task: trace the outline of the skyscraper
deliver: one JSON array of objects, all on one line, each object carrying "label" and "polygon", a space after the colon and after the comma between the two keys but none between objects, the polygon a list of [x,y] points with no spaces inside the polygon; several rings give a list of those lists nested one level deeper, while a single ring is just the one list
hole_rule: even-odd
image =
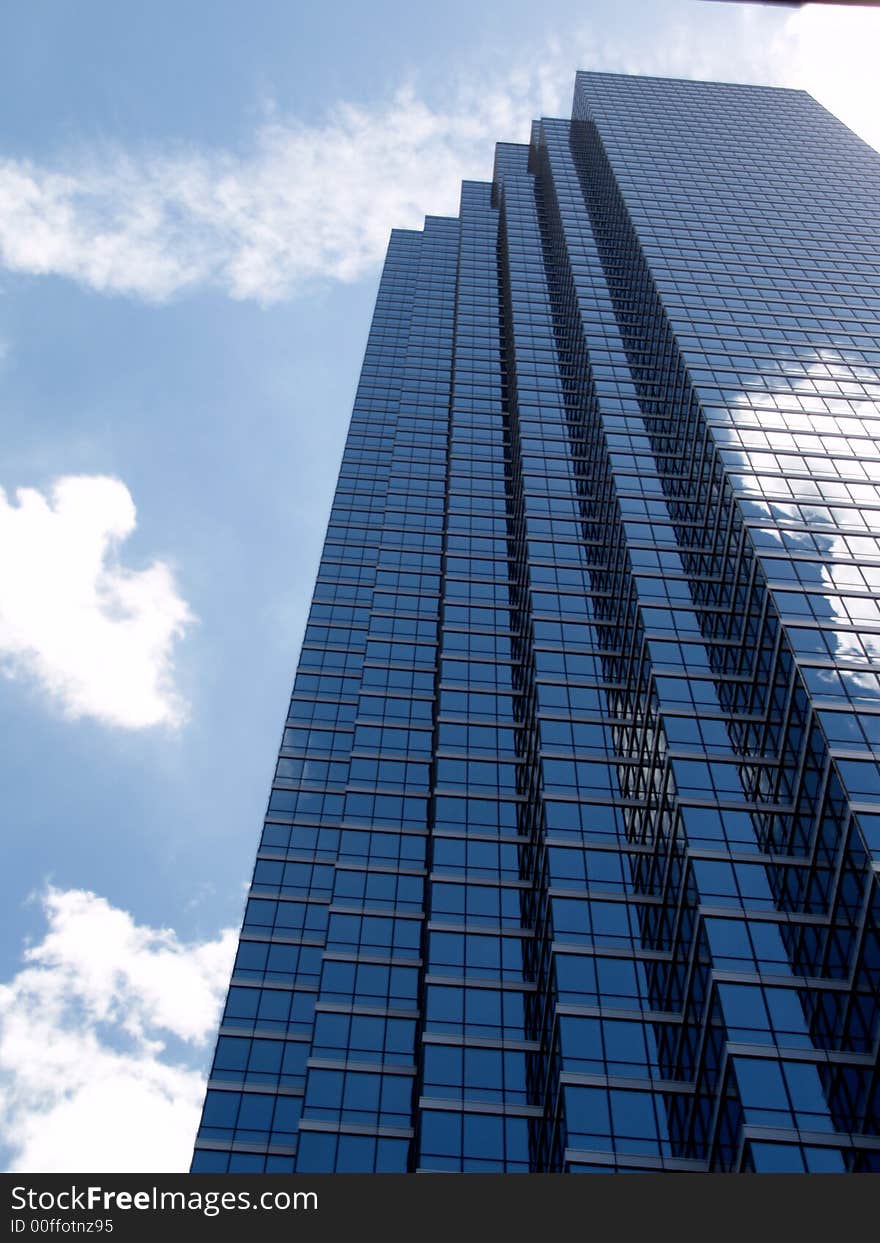
[{"label": "skyscraper", "polygon": [[572,119],[535,122],[529,145],[498,145],[492,184],[464,183],[459,216],[391,236],[197,1144],[194,1171],[863,1171],[880,1169],[877,879],[880,862],[880,296],[880,157],[802,91],[581,72],[576,79]]}]

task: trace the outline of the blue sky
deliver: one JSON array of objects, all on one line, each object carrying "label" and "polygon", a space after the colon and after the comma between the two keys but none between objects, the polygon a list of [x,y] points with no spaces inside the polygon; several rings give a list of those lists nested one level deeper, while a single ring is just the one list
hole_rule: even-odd
[{"label": "blue sky", "polygon": [[0,774],[4,795],[0,896],[6,916],[0,952],[0,1104],[13,1145],[0,1154],[13,1169],[181,1169],[189,1153],[216,1016],[269,785],[388,231],[456,208],[460,178],[489,176],[495,139],[526,141],[531,116],[567,113],[576,67],[805,86],[873,144],[880,145],[880,89],[874,84],[880,13],[812,7],[799,11],[693,0],[498,3],[293,5],[276,0],[121,6],[100,0],[10,2],[0,16],[0,416],[4,423],[0,484]]}]

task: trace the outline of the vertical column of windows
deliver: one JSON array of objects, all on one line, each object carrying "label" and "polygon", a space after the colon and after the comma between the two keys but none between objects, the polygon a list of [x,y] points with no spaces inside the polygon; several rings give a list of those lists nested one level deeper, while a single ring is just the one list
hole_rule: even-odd
[{"label": "vertical column of windows", "polygon": [[425,1008],[420,1075],[421,1106],[414,1163],[421,1170],[525,1172],[529,1169],[523,1004],[522,887],[517,837],[519,791],[517,697],[509,559],[509,451],[498,300],[498,212],[491,204],[491,185],[463,183],[448,467],[441,651],[435,742],[436,751],[425,964]]},{"label": "vertical column of windows", "polygon": [[[616,488],[616,465],[604,442],[604,417],[612,412],[626,419],[631,402],[617,380],[609,394],[590,376],[587,350],[610,348],[614,326],[586,226],[575,256],[567,255],[557,199],[568,187],[551,184],[545,146],[548,122],[538,128],[533,154],[538,180],[543,245],[552,271],[551,302],[566,413],[564,445],[576,480],[595,635],[589,662],[606,726],[584,729],[576,716],[565,738],[553,721],[541,726],[559,759],[544,760],[544,787],[559,795],[567,784],[573,803],[564,822],[570,836],[577,825],[583,842],[579,867],[572,853],[565,860],[554,909],[558,947],[588,945],[594,956],[586,977],[574,988],[574,958],[557,956],[556,971],[565,1005],[560,1017],[559,1047],[565,1103],[566,1169],[686,1168],[692,1149],[681,1144],[674,1120],[690,1105],[691,1077],[669,1056],[681,1039],[682,992],[693,989],[700,972],[689,971],[693,942],[692,900],[681,864],[670,778],[656,721],[657,696],[647,677],[636,604],[637,586],[629,566]],[[566,642],[550,665],[566,673],[577,657]],[[647,470],[633,474],[639,495],[651,484]],[[576,291],[570,275],[573,267],[582,280]]]},{"label": "vertical column of windows", "polygon": [[[543,897],[536,937],[537,981],[546,994],[542,1023],[548,1056],[545,1084],[547,1123],[543,1159],[551,1169],[632,1168],[661,1155],[664,1119],[655,1114],[653,1102],[625,1085],[615,1060],[615,1041],[625,1062],[646,1063],[652,1055],[653,1035],[632,1011],[646,1004],[648,987],[635,918],[635,888],[623,830],[628,791],[621,789],[614,740],[606,723],[613,707],[604,658],[615,629],[607,625],[625,586],[615,566],[615,555],[604,526],[605,471],[571,421],[582,422],[582,411],[570,409],[571,314],[558,298],[561,273],[547,241],[546,213],[532,177],[522,168],[505,172],[503,184],[509,279],[510,317],[516,376],[516,427],[519,434],[529,577],[533,610],[537,729],[541,747],[535,758],[543,805],[538,845]],[[651,1117],[651,1137],[639,1141],[645,1102]]]},{"label": "vertical column of windows", "polygon": [[306,631],[218,1041],[192,1167],[194,1171],[289,1172],[293,1167],[334,883],[334,865],[347,833],[340,829],[372,598],[379,526],[376,518],[383,512],[388,459],[385,449],[396,424],[420,235],[398,231],[389,246]]},{"label": "vertical column of windows", "polygon": [[298,1170],[403,1172],[407,1169],[414,1105],[416,1025],[420,1006],[419,985],[433,702],[437,656],[441,554],[458,226],[457,221],[428,218],[421,244],[393,436],[377,427],[377,444],[388,460],[383,511],[375,523],[376,567],[343,814],[343,836],[335,871],[313,1045],[308,1066]]}]

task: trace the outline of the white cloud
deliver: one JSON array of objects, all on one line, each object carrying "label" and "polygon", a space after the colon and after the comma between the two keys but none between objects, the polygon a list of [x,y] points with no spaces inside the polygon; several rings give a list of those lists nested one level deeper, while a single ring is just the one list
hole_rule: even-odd
[{"label": "white cloud", "polygon": [[[24,951],[25,964],[8,984],[0,985],[0,1107],[13,1170],[33,1172],[161,1172],[187,1170],[204,1092],[202,1065],[207,1059],[234,953],[236,934],[229,929],[214,940],[185,945],[172,930],[138,926],[129,914],[87,891],[49,889],[42,898],[49,928],[42,941]],[[168,1038],[180,1043],[175,1054],[168,1051]]]},{"label": "white cloud", "polygon": [[60,172],[22,161],[0,162],[0,255],[9,269],[68,276],[96,289],[158,299],[202,281],[218,284],[233,297],[273,301],[318,278],[355,280],[381,259],[391,226],[421,227],[423,214],[456,212],[461,177],[490,175],[494,136],[526,133],[537,81],[531,80],[526,98],[517,102],[509,89],[442,111],[433,109],[405,88],[383,107],[371,112],[345,103],[337,106],[322,125],[309,126],[293,120],[266,124],[255,134],[251,151],[239,157],[224,151],[148,157],[139,162],[118,151],[101,162]]},{"label": "white cloud", "polygon": [[760,53],[760,62],[765,72],[774,74],[773,82],[805,89],[874,147],[880,149],[880,77],[877,73],[877,48],[880,41],[880,12],[864,8],[843,10],[839,5],[811,4],[787,15],[784,24],[773,33]]},{"label": "white cloud", "polygon": [[618,46],[586,29],[572,32],[566,43],[532,51],[522,64],[471,82],[451,81],[444,101],[431,104],[410,86],[370,109],[340,102],[320,121],[308,124],[294,118],[276,118],[256,130],[247,150],[125,152],[121,149],[59,157],[51,167],[19,159],[0,161],[0,261],[17,271],[67,276],[97,290],[159,300],[198,284],[216,285],[234,298],[270,302],[293,295],[315,280],[353,281],[380,263],[391,227],[421,227],[424,215],[456,212],[461,178],[488,178],[495,140],[528,141],[530,119],[539,115],[568,115],[575,68],[804,86],[872,142],[880,143],[880,83],[874,67],[880,13],[817,5],[791,13],[754,7],[695,4],[671,9]]},{"label": "white cloud", "polygon": [[101,476],[65,476],[54,481],[49,499],[34,489],[18,489],[13,505],[0,488],[0,667],[8,677],[22,673],[35,677],[70,717],[92,716],[103,722],[129,728],[180,723],[185,711],[172,682],[171,648],[194,619],[187,605],[178,594],[170,566],[159,560],[142,570],[129,570],[117,562],[118,545],[136,529],[136,510],[127,487],[117,479]]}]

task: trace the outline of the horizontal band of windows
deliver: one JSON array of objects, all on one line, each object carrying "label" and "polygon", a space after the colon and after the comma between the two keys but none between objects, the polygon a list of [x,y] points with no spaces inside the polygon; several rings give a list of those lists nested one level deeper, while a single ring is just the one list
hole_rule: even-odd
[{"label": "horizontal band of windows", "polygon": [[[341,829],[362,827],[367,824],[385,829],[400,828],[418,830],[426,825],[427,798],[395,793],[355,793],[345,796],[340,793],[328,793],[323,796],[314,791],[280,791],[286,796],[294,793],[294,804],[286,808],[279,807],[277,798],[265,823],[278,824],[335,824]],[[343,815],[343,798],[346,802],[346,810]]]},{"label": "horizontal band of windows", "polygon": [[442,975],[437,969],[437,964],[429,964],[425,978],[426,986],[460,989],[487,989],[534,994],[540,991],[535,983],[525,980],[493,979],[476,976],[467,977]]},{"label": "horizontal band of windows", "polygon": [[307,897],[292,895],[286,895],[278,897],[277,901],[288,903],[296,903],[300,905],[306,904],[311,905],[329,906],[332,899],[328,895],[321,896],[320,893],[316,894],[310,891]]},{"label": "horizontal band of windows", "polygon": [[[718,896],[713,894],[709,901],[700,901],[698,907],[700,915],[718,920],[731,919],[738,921],[743,919],[748,923],[774,924],[783,927],[807,927],[826,928],[833,927],[833,917],[828,914],[814,914],[791,911],[780,911],[771,906],[748,906],[750,899],[747,895],[732,904],[713,904],[711,898]],[[717,962],[724,956],[722,952],[718,957]]]},{"label": "horizontal band of windows", "polygon": [[[424,1045],[439,1045],[460,1048],[484,1049],[519,1052],[540,1052],[542,1047],[540,1041],[523,1039],[516,1036],[507,1036],[503,1034],[491,1036],[481,1036],[458,1032],[454,1033],[435,1031],[425,1031],[420,1039]],[[511,1025],[511,1030],[517,1030],[516,1025]]]},{"label": "horizontal band of windows", "polygon": [[532,940],[535,936],[535,928],[518,926],[506,926],[499,923],[466,922],[467,916],[463,916],[461,921],[451,919],[448,912],[441,912],[436,915],[428,915],[426,928],[429,933],[451,933],[456,935],[471,936],[482,938],[515,938],[521,940]]},{"label": "horizontal band of windows", "polygon": [[744,1123],[741,1133],[744,1140],[761,1141],[777,1143],[801,1143],[835,1149],[841,1148],[880,1151],[880,1137],[875,1137],[853,1134],[840,1130],[829,1131],[810,1130],[804,1127],[790,1129]]},{"label": "horizontal band of windows", "polygon": [[413,1018],[413,1009],[403,1009],[390,1006],[371,1005],[353,1001],[341,1001],[322,998],[315,1005],[315,1014],[325,1014],[349,1016],[355,1017],[360,1016],[369,1018],[398,1019],[411,1022]]},{"label": "horizontal band of windows", "polygon": [[417,969],[422,965],[419,959],[399,958],[390,953],[385,954],[361,952],[349,948],[329,947],[324,950],[323,956],[325,964],[330,962],[354,965],[368,965],[392,968]]},{"label": "horizontal band of windows", "polygon": [[330,1132],[340,1134],[402,1138],[407,1139],[412,1138],[414,1133],[411,1128],[407,1128],[337,1122],[303,1117],[300,1122],[299,1127],[300,1132]]},{"label": "horizontal band of windows", "polygon": [[319,827],[313,823],[295,824],[284,821],[264,824],[262,844],[284,849],[312,850],[316,859],[363,861],[370,859],[406,860],[419,867],[425,866],[427,827],[411,828],[400,825],[384,826],[372,830],[362,827]]},{"label": "horizontal band of windows", "polygon": [[[256,972],[235,981],[236,985],[242,988],[269,989],[273,992],[288,993],[293,992],[314,993],[317,997],[318,989],[317,984],[310,984],[297,978],[296,965],[293,965],[287,972],[276,971],[264,976],[264,971]],[[251,933],[246,933],[238,944],[265,948],[265,942],[251,940]],[[321,966],[321,957],[324,946],[315,946],[318,953],[316,960],[318,971]],[[242,968],[236,963],[231,975],[240,975]],[[280,946],[282,951],[291,946]],[[282,1036],[277,1039],[286,1039]]]},{"label": "horizontal band of windows", "polygon": [[[638,1018],[634,1019],[633,1009],[616,1007],[603,997],[597,1004],[578,1004],[560,999],[556,1006],[556,1015],[577,1018],[591,1018],[605,1020],[661,1024],[665,1027],[670,1026],[684,1026],[686,1021],[685,1016],[679,1013],[655,1010],[647,1008],[638,1010]],[[603,953],[609,952],[603,949]]]},{"label": "horizontal band of windows", "polygon": [[[267,1089],[265,1084],[249,1083],[245,1081],[237,1082],[225,1079],[214,1081],[210,1078],[208,1082],[211,1088],[219,1092],[223,1091],[245,1093],[257,1093],[264,1094]],[[272,1095],[302,1097],[305,1089],[301,1086],[296,1087],[283,1084],[272,1084]],[[280,1037],[276,1035],[268,1035],[259,1039],[278,1039],[283,1041],[285,1037]]]},{"label": "horizontal band of windows", "polygon": [[649,907],[659,907],[665,909],[668,899],[663,896],[640,892],[635,887],[635,882],[629,879],[621,880],[616,888],[610,888],[611,882],[598,881],[592,885],[587,878],[582,886],[551,884],[545,891],[548,899],[571,900],[581,902],[585,899],[589,902],[615,903],[634,907],[638,910]]},{"label": "horizontal band of windows", "polygon": [[323,950],[325,942],[323,936],[319,938],[314,936],[298,935],[276,932],[269,933],[263,929],[256,928],[244,930],[241,938],[241,942],[269,942],[281,945],[300,947],[304,949],[312,949]]},{"label": "horizontal band of windows", "polygon": [[[368,891],[362,896],[338,892],[341,881],[337,875],[337,892],[329,897],[331,915],[344,915],[351,914],[376,916],[393,915],[401,918],[416,914],[420,920],[424,904],[423,887],[421,880],[406,876],[415,892],[409,897],[409,889],[401,892],[398,875],[392,873],[393,883],[388,886],[389,897],[378,896],[369,891],[370,885],[359,887]],[[251,885],[250,896],[281,900],[308,894],[308,901],[315,901],[316,888],[297,891],[285,886],[262,883],[258,885]],[[371,879],[388,880],[389,874],[366,870],[361,874]],[[332,885],[316,890],[325,895],[331,894]]]},{"label": "horizontal band of windows", "polygon": [[608,1073],[561,1070],[559,1076],[560,1085],[611,1088],[654,1093],[661,1092],[666,1096],[671,1095],[688,1097],[696,1094],[696,1083],[686,1081],[665,1079],[656,1066],[642,1068],[658,1072],[636,1076],[628,1076],[621,1072]]},{"label": "horizontal band of windows", "polygon": [[[598,1166],[610,1173],[622,1170],[635,1170],[648,1173],[653,1172],[707,1173],[707,1162],[662,1156],[650,1156],[637,1153],[616,1154],[607,1151],[573,1147],[566,1147],[563,1156],[563,1165],[571,1172],[580,1172],[581,1167],[594,1172]],[[626,1163],[621,1167],[621,1160]]]},{"label": "horizontal band of windows", "polygon": [[215,1140],[203,1138],[198,1138],[195,1144],[195,1151],[216,1152],[226,1152],[261,1155],[281,1155],[294,1156],[297,1151],[297,1145],[285,1145],[281,1144]]},{"label": "horizontal band of windows", "polygon": [[467,1099],[454,1101],[439,1097],[421,1096],[418,1103],[418,1108],[467,1114],[487,1114],[502,1117],[541,1118],[545,1115],[543,1107],[511,1104],[504,1104],[498,1101],[479,1101]]},{"label": "horizontal band of windows", "polygon": [[242,926],[242,931],[255,932],[273,932],[277,930],[283,935],[297,936],[314,940],[325,938],[327,923],[326,907],[321,909],[317,903],[302,904],[304,909],[298,909],[281,899],[249,898]]},{"label": "horizontal band of windows", "polygon": [[423,910],[415,911],[408,910],[398,905],[393,907],[370,907],[367,899],[361,904],[348,899],[335,897],[331,901],[329,914],[352,915],[357,918],[364,916],[382,920],[407,921],[411,923],[419,923],[428,918]]},{"label": "horizontal band of windows", "polygon": [[[323,941],[309,941],[281,938],[259,931],[241,933],[233,971],[256,983],[254,986],[285,990],[295,987],[307,992],[317,987],[308,983],[309,977],[316,980],[319,974],[324,946]],[[292,979],[298,977],[298,981],[294,986]]]},{"label": "horizontal band of windows", "polygon": [[[374,862],[346,857],[335,862],[335,866],[329,864],[331,871],[339,872],[366,873],[381,875],[409,876],[417,879],[427,875],[425,867],[415,866],[411,863],[396,864],[389,861],[383,862]],[[315,861],[312,853],[293,849],[287,850],[274,850],[260,846],[257,856],[258,860],[277,862],[300,862],[309,867]]]},{"label": "horizontal band of windows", "polygon": [[[494,871],[487,876],[488,868],[480,869],[478,865],[462,860],[460,872],[444,872],[443,867],[449,864],[436,865],[429,873],[429,881],[445,887],[452,886],[458,888],[500,890],[516,892],[532,890],[534,883],[530,880],[520,879],[513,869],[519,865],[513,859],[508,870],[503,870],[500,864],[496,864]],[[512,851],[518,854],[521,847],[512,846]],[[462,839],[466,844],[469,839]]]},{"label": "horizontal band of windows", "polygon": [[403,1065],[389,1061],[358,1062],[357,1060],[344,1057],[335,1058],[328,1056],[310,1056],[306,1063],[307,1068],[326,1069],[335,1071],[344,1070],[373,1074],[413,1078],[417,1073],[417,1069],[413,1066]]},{"label": "horizontal band of windows", "polygon": [[[787,1043],[791,1033],[778,1032],[775,1041],[786,1062],[808,1062],[823,1068],[840,1067],[871,1067],[875,1064],[872,1052],[860,1053],[851,1053],[835,1049],[822,1049],[817,1058],[817,1051],[808,1036],[808,1047],[796,1047]],[[768,1046],[767,1038],[772,1029],[761,1030],[762,1042],[750,1043],[741,1038],[742,1029],[735,1029],[737,1033],[737,1038],[728,1040],[726,1046],[728,1056],[754,1057],[765,1058],[769,1055],[774,1056],[776,1051],[772,1045]]]}]

